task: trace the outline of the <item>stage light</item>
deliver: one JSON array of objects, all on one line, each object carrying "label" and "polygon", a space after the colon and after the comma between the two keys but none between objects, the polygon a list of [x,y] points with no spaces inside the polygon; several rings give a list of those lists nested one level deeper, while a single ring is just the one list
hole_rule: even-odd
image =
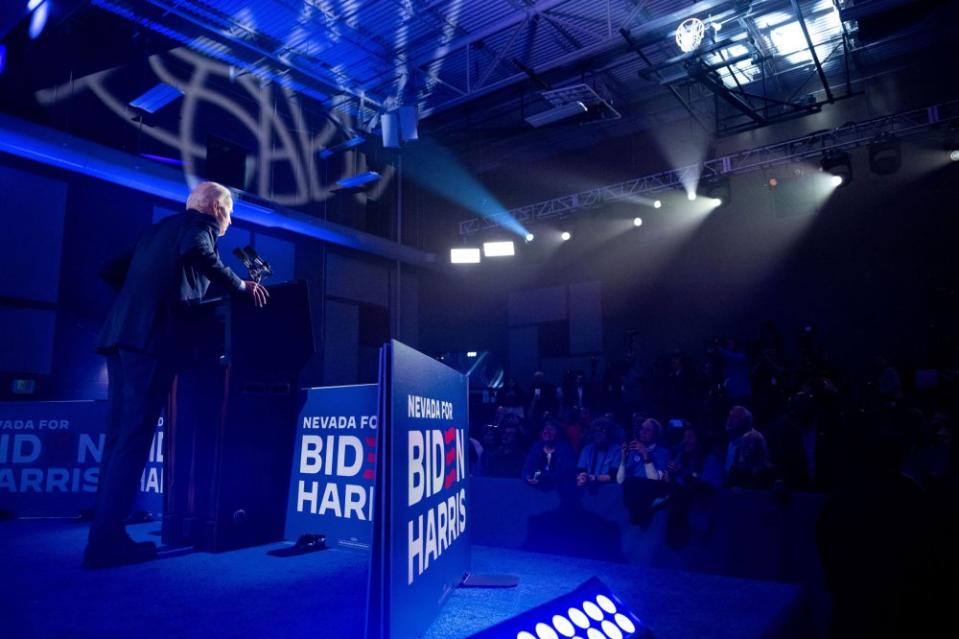
[{"label": "stage light", "polygon": [[691,191],[687,193],[687,197],[689,201],[696,201],[697,197],[697,193]]},{"label": "stage light", "polygon": [[380,174],[374,171],[366,171],[366,172],[338,180],[337,185],[341,188],[348,189],[357,188],[376,181],[380,179]]},{"label": "stage light", "polygon": [[453,248],[450,252],[450,261],[454,264],[480,263],[481,259],[480,250],[479,248]]},{"label": "stage light", "polygon": [[471,351],[467,352],[467,358],[476,358],[478,354],[476,351]]},{"label": "stage light", "polygon": [[837,187],[841,186],[843,184],[844,180],[842,176],[835,175],[830,178],[830,182],[832,186]]},{"label": "stage light", "polygon": [[833,181],[834,185],[839,186],[847,185],[851,182],[853,173],[851,158],[848,153],[840,150],[831,150],[824,153],[821,162],[821,170],[832,174],[841,178],[840,182]]},{"label": "stage light", "polygon": [[535,237],[536,236],[532,233],[527,233],[525,237],[525,241],[528,243],[534,241]]},{"label": "stage light", "polygon": [[700,190],[707,203],[714,208],[718,208],[727,204],[732,201],[732,196],[729,180],[725,178],[714,178],[705,182],[700,185]]},{"label": "stage light", "polygon": [[952,150],[949,155],[950,160],[954,162],[959,161],[959,150]]},{"label": "stage light", "polygon": [[129,105],[152,114],[167,105],[171,103],[183,95],[182,91],[176,87],[162,82],[156,85],[135,99],[130,101]]},{"label": "stage light", "polygon": [[564,231],[561,235],[561,240],[566,241],[570,240],[572,236],[570,232],[566,231]]},{"label": "stage light", "polygon": [[515,255],[515,247],[513,241],[503,241],[499,242],[487,242],[483,244],[483,250],[485,257],[498,257],[511,256]]},{"label": "stage light", "polygon": [[658,209],[662,207],[662,203],[661,201],[657,199],[653,203],[654,208]]},{"label": "stage light", "polygon": [[899,138],[893,135],[886,133],[880,135],[868,145],[868,150],[869,162],[871,170],[878,175],[889,175],[897,171],[901,165],[901,146]]},{"label": "stage light", "polygon": [[343,142],[333,146],[325,148],[318,154],[321,159],[327,159],[339,152],[353,148],[362,144],[366,141],[365,138],[359,135],[355,135]]},{"label": "stage light", "polygon": [[776,177],[772,177],[768,179],[768,184],[770,188],[776,188],[778,185],[778,180]]},{"label": "stage light", "polygon": [[44,0],[29,0],[28,4],[27,5],[27,12],[31,12],[37,8],[43,1]]},{"label": "stage light", "polygon": [[642,218],[638,217],[637,217],[633,219],[633,225],[636,227],[640,227],[643,223],[643,222]]},{"label": "stage light", "polygon": [[700,46],[705,34],[705,22],[695,17],[684,20],[677,28],[675,34],[675,40],[679,48],[685,53],[690,53]]},{"label": "stage light", "polygon": [[501,639],[505,638],[528,639],[558,639],[562,637],[578,639],[617,639],[651,637],[649,631],[632,611],[598,579],[594,577],[569,594],[562,596],[474,635],[469,639]]},{"label": "stage light", "polygon": [[37,4],[32,0],[27,8],[29,9],[34,6],[29,27],[29,35],[31,39],[35,39],[40,36],[46,26],[49,15],[50,0],[42,0]]},{"label": "stage light", "polygon": [[7,55],[7,50],[5,44],[0,44],[0,74],[1,76],[5,68]]}]

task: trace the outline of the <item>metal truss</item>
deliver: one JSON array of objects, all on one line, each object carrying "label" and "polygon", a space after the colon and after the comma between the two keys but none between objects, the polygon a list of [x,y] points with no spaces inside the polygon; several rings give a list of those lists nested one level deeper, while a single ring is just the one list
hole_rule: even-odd
[{"label": "metal truss", "polygon": [[626,200],[681,188],[684,183],[697,178],[704,183],[725,176],[745,173],[820,156],[826,151],[856,148],[867,144],[884,132],[902,137],[922,133],[947,122],[959,121],[959,100],[949,102],[856,123],[850,123],[829,131],[820,131],[787,141],[747,150],[709,160],[697,165],[692,165],[550,199],[512,209],[490,217],[477,217],[459,222],[459,234],[465,237],[487,230],[503,226],[515,219],[521,223],[565,218],[581,211],[595,209],[609,202]]}]

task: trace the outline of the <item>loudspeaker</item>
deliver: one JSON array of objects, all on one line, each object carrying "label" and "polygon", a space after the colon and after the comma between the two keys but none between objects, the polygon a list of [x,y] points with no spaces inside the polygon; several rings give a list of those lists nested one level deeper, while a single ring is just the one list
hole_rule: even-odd
[{"label": "loudspeaker", "polygon": [[382,137],[382,143],[385,148],[400,148],[400,131],[398,117],[396,112],[389,112],[380,114],[381,133]]}]

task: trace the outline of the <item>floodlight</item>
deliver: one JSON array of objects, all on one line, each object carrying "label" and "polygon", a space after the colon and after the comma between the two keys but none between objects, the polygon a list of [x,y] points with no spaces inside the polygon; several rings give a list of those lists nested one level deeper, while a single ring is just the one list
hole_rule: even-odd
[{"label": "floodlight", "polygon": [[901,146],[899,138],[893,135],[886,133],[878,135],[868,146],[868,150],[869,162],[871,170],[878,175],[889,175],[896,172],[901,167]]},{"label": "floodlight", "polygon": [[615,595],[602,581],[594,577],[572,592],[525,612],[474,635],[469,639],[553,639],[579,637],[602,639],[636,639],[652,637],[648,629],[620,598]]},{"label": "floodlight", "polygon": [[454,264],[481,263],[480,248],[466,247],[468,248],[452,248],[450,254],[450,261]]},{"label": "floodlight", "polygon": [[498,257],[511,256],[515,255],[515,247],[513,241],[501,241],[497,242],[487,242],[483,244],[483,252],[486,257]]},{"label": "floodlight", "polygon": [[833,181],[836,186],[847,185],[851,182],[853,173],[851,159],[848,153],[837,149],[825,151],[821,161],[821,170],[832,174],[841,178],[840,182]]}]

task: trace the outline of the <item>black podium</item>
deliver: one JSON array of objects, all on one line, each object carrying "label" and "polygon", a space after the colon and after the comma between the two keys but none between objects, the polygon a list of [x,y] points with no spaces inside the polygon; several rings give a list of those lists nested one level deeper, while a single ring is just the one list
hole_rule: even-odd
[{"label": "black podium", "polygon": [[217,552],[281,540],[284,526],[295,423],[301,399],[297,383],[299,371],[315,351],[306,282],[270,286],[270,301],[264,308],[256,308],[247,297],[238,295],[206,301],[191,309],[191,337],[185,364],[174,385],[167,424],[164,483],[163,543],[174,545],[192,545],[199,550]]}]

